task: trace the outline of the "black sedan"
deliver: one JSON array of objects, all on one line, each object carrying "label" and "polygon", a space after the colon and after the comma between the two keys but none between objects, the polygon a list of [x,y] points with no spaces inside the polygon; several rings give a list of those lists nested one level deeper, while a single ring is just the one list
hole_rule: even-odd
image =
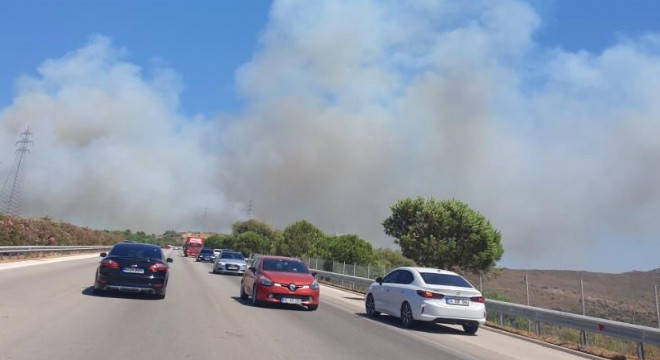
[{"label": "black sedan", "polygon": [[214,260],[215,256],[213,249],[207,248],[202,248],[196,258],[196,261],[200,262],[209,262]]},{"label": "black sedan", "polygon": [[152,294],[161,299],[165,297],[168,280],[169,265],[173,260],[165,257],[159,246],[149,244],[130,242],[123,242],[114,245],[109,253],[100,253],[102,259],[97,269],[93,291],[96,295],[108,291],[115,291]]}]

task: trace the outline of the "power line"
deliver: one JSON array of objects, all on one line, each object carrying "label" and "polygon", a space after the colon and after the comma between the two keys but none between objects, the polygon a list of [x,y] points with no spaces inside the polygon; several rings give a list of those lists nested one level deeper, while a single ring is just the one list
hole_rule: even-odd
[{"label": "power line", "polygon": [[0,192],[0,211],[10,216],[20,216],[22,209],[23,181],[25,165],[25,155],[30,152],[29,147],[33,142],[31,139],[32,133],[29,128],[21,134],[21,138],[16,143],[16,157]]}]

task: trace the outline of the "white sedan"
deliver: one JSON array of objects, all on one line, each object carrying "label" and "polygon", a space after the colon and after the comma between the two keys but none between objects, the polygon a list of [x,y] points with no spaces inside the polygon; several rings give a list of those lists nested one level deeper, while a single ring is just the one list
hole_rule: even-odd
[{"label": "white sedan", "polygon": [[415,267],[400,267],[391,271],[383,278],[377,278],[375,282],[369,286],[365,300],[366,315],[370,317],[375,317],[383,313],[400,318],[401,325],[406,328],[413,326],[416,321],[421,321],[462,325],[465,332],[472,335],[477,332],[478,328],[486,322],[485,300],[480,291],[473,287],[465,278],[454,272],[439,269]]}]

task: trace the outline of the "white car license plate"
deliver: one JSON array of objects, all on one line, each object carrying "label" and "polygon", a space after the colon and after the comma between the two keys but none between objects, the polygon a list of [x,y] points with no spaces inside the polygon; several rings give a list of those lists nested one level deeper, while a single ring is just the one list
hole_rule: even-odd
[{"label": "white car license plate", "polygon": [[283,298],[285,297],[281,298],[281,303],[288,304],[301,304],[302,302],[302,300],[301,299],[293,298]]},{"label": "white car license plate", "polygon": [[142,274],[144,273],[144,269],[140,268],[125,268],[124,267],[123,272],[127,273],[131,273]]},{"label": "white car license plate", "polygon": [[446,298],[446,303],[450,305],[454,305],[469,306],[469,301],[468,299],[460,298],[453,298],[450,297]]}]

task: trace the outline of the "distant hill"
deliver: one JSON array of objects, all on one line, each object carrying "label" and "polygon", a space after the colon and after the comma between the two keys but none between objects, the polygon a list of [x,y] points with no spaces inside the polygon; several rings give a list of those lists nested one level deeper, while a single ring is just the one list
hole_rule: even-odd
[{"label": "distant hill", "polygon": [[[524,278],[527,274],[530,297],[530,305],[581,314],[579,279],[583,281],[586,315],[654,327],[658,327],[654,297],[653,284],[658,285],[660,292],[660,268],[649,271],[635,271],[617,274],[577,271],[549,270],[517,270],[504,268],[499,270],[499,275],[483,280],[483,292],[487,295],[497,295],[505,297],[514,303],[526,304],[526,299]],[[479,276],[467,276],[475,286],[479,287]]]}]

